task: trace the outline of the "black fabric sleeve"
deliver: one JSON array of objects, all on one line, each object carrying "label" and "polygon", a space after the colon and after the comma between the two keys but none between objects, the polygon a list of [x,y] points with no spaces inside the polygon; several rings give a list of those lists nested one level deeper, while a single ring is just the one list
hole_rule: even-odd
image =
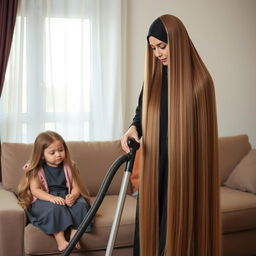
[{"label": "black fabric sleeve", "polygon": [[141,138],[142,134],[142,101],[143,91],[143,87],[142,89],[139,96],[138,104],[136,110],[135,115],[132,122],[130,126],[134,125],[134,127],[135,125],[138,133],[138,137]]}]

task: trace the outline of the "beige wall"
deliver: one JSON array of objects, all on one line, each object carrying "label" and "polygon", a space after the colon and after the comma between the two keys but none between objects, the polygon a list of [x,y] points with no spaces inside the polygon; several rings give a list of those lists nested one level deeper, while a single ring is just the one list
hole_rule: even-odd
[{"label": "beige wall", "polygon": [[229,0],[217,1],[197,0],[191,1],[179,0],[127,0],[127,50],[126,75],[127,79],[126,90],[126,112],[125,127],[127,127],[132,119],[143,80],[144,58],[145,40],[148,28],[152,21],[160,15],[169,13],[177,16],[182,20],[186,27],[191,38],[203,60],[207,66],[214,80],[216,89],[219,131],[219,136],[226,136],[243,133],[248,134],[253,146],[256,146],[256,0]]}]

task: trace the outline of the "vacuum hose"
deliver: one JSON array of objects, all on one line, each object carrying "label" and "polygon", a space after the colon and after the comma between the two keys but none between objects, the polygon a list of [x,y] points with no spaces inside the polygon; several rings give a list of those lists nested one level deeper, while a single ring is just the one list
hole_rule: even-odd
[{"label": "vacuum hose", "polygon": [[96,198],[92,205],[87,214],[84,218],[77,231],[67,247],[66,248],[61,255],[66,256],[70,255],[71,252],[85,231],[86,229],[93,219],[99,208],[113,179],[116,173],[121,165],[126,162],[125,174],[127,172],[131,173],[132,171],[133,166],[135,158],[136,152],[140,145],[134,139],[130,138],[128,140],[128,145],[130,149],[130,152],[124,155],[123,155],[117,159],[115,161],[111,166],[108,171],[97,194]]}]

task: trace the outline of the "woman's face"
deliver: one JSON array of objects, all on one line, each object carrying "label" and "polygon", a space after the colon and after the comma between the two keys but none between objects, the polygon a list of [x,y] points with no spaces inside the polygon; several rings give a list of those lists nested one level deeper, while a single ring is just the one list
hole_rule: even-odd
[{"label": "woman's face", "polygon": [[169,63],[169,49],[168,44],[152,36],[150,36],[149,39],[149,43],[151,47],[153,50],[154,54],[159,60],[163,65],[167,66]]}]

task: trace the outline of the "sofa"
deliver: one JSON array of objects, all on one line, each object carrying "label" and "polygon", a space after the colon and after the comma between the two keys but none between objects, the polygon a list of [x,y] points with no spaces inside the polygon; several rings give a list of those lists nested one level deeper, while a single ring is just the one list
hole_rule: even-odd
[{"label": "sofa", "polygon": [[[235,136],[219,138],[219,161],[221,177],[220,187],[221,195],[222,228],[223,236],[223,256],[249,256],[256,255],[256,192],[250,190],[250,179],[256,187],[256,179],[250,176],[248,186],[248,176],[256,174],[256,165],[250,164],[254,161],[249,161],[249,168],[243,166],[248,166],[248,156],[256,152],[251,146],[247,135],[239,135]],[[15,192],[22,173],[21,168],[29,157],[32,148],[32,144],[12,143],[2,143],[1,165],[2,169],[2,184],[0,188],[0,256],[43,255],[60,255],[53,237],[45,235],[38,229],[27,223],[24,212],[17,203]],[[90,194],[94,198],[109,167],[116,158],[123,154],[119,141],[97,142],[83,142],[68,142],[72,157],[80,169],[82,180],[89,190]],[[121,169],[115,177],[99,210],[100,215],[96,217],[92,233],[84,234],[81,241],[82,249],[78,251],[74,250],[71,255],[84,255],[89,256],[104,255],[118,194],[123,173]],[[136,198],[131,195],[130,188],[127,192],[126,200],[113,255],[125,256],[132,255]],[[248,169],[253,174],[248,175]],[[247,178],[244,182],[243,177]],[[238,184],[235,183],[238,178]]]},{"label": "sofa", "polygon": [[[252,149],[247,135],[239,135],[237,136],[224,137],[219,139],[219,161],[221,180],[220,194],[221,198],[222,228],[223,237],[222,238],[223,256],[249,256],[256,255],[256,149]],[[254,185],[253,189],[250,185]]]},{"label": "sofa", "polygon": [[[60,255],[54,237],[45,234],[40,230],[27,222],[25,214],[22,208],[17,204],[17,200],[15,194],[19,181],[22,175],[22,167],[29,158],[32,150],[32,144],[12,143],[2,143],[1,165],[2,169],[2,183],[0,189],[0,256],[20,256],[25,255],[29,256],[36,255]],[[124,154],[120,146],[120,141],[88,142],[67,142],[72,158],[76,163],[79,169],[82,182],[88,189],[91,196],[94,199],[106,173],[115,159]],[[125,166],[123,165],[115,176],[99,209],[99,213],[94,222],[92,233],[84,233],[81,239],[81,250],[74,249],[70,255],[75,256],[83,255],[90,256],[96,256],[105,255],[105,251],[116,205],[122,177]],[[136,204],[136,200],[131,194],[131,186],[129,186],[127,193],[123,212],[114,249],[113,255],[125,256],[132,255],[133,240],[134,232],[134,224]]]}]

